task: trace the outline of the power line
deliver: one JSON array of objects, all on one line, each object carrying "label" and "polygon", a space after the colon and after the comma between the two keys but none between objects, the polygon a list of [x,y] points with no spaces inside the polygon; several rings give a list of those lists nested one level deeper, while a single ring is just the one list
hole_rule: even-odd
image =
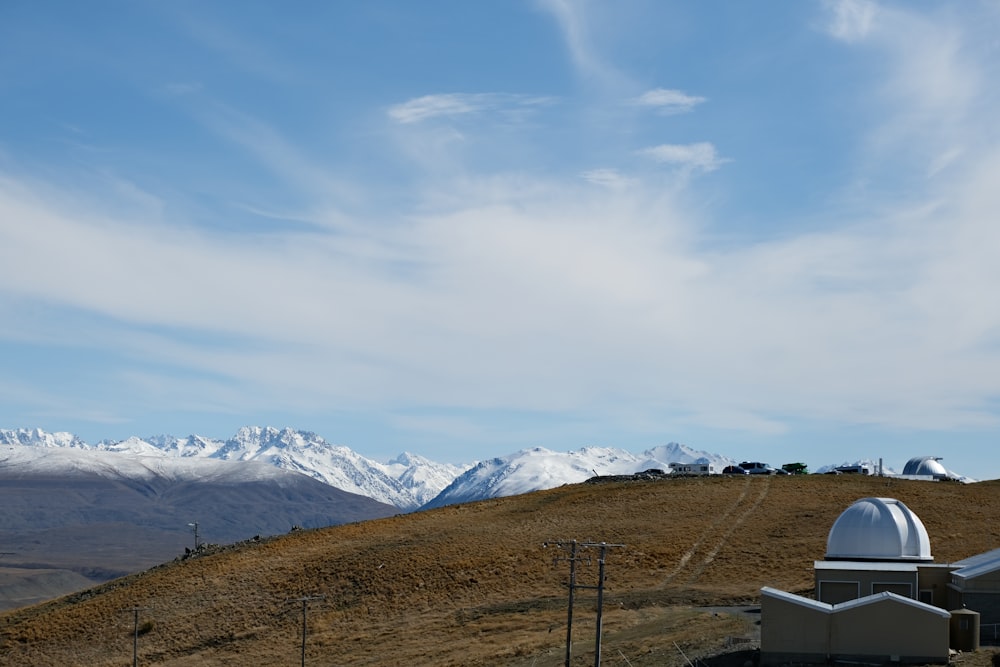
[{"label": "power line", "polygon": [[[625,544],[611,544],[604,542],[580,542],[576,540],[564,541],[544,542],[543,547],[554,546],[562,550],[569,549],[569,555],[565,557],[556,556],[553,560],[554,564],[564,560],[570,562],[570,575],[568,584],[569,594],[567,624],[565,667],[570,667],[572,652],[572,626],[575,592],[576,588],[598,590],[595,647],[595,667],[600,667],[601,655],[601,638],[603,614],[603,595],[605,576],[605,563],[609,548],[624,548]],[[581,549],[585,550],[595,548],[600,550],[598,558],[599,572],[597,585],[584,585],[576,583],[576,562],[585,560],[589,565],[592,561],[591,554],[585,551],[581,553]]]}]

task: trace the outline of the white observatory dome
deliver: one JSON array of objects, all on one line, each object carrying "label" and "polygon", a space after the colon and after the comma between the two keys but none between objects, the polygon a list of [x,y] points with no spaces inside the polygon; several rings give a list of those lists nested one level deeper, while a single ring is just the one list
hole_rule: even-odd
[{"label": "white observatory dome", "polygon": [[839,516],[833,525],[828,536],[826,559],[831,560],[854,560],[931,561],[930,541],[925,528],[920,519],[900,501],[890,498],[865,498],[855,502]]},{"label": "white observatory dome", "polygon": [[912,458],[904,465],[903,475],[919,475],[932,476],[939,479],[948,477],[948,472],[940,462],[940,457],[923,456]]}]

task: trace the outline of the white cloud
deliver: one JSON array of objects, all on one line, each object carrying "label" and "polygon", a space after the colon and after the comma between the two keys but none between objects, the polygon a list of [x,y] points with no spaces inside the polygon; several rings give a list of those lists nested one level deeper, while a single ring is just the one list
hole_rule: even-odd
[{"label": "white cloud", "polygon": [[220,137],[241,149],[256,159],[257,163],[278,178],[288,187],[323,206],[329,206],[328,202],[336,200],[342,203],[351,203],[357,198],[354,188],[348,181],[332,172],[323,162],[312,157],[303,148],[291,141],[278,129],[256,117],[221,103],[212,102],[198,107],[192,111],[193,116]]},{"label": "white cloud", "polygon": [[966,50],[968,46],[967,36],[958,27],[924,18],[901,15],[893,23],[893,34],[886,36],[885,45],[894,58],[892,74],[887,91],[912,105],[912,111],[921,122],[947,123],[950,130],[951,123],[958,122],[981,88],[979,69],[968,57]]},{"label": "white cloud", "polygon": [[682,167],[701,170],[706,172],[715,170],[730,160],[719,156],[713,144],[707,142],[700,142],[689,144],[664,144],[643,149],[639,153],[661,163],[674,164]]},{"label": "white cloud", "polygon": [[418,97],[390,107],[387,113],[391,119],[401,124],[412,124],[440,117],[448,117],[452,118],[469,115],[487,113],[502,113],[507,117],[527,112],[552,102],[551,98],[497,93],[450,93],[448,94],[435,94]]},{"label": "white cloud", "polygon": [[881,173],[908,171],[926,178],[955,178],[962,170],[953,168],[962,159],[975,159],[975,154],[990,144],[983,139],[992,135],[992,115],[1000,100],[996,87],[988,83],[995,79],[995,36],[1000,20],[996,5],[968,5],[969,11],[958,13],[942,8],[929,12],[914,11],[908,3],[879,6],[863,3],[844,2],[830,5],[835,25],[845,24],[843,28],[830,33],[848,42],[863,41],[864,48],[853,46],[861,54],[873,54],[869,71],[872,83],[859,109],[867,110],[872,120],[865,144],[864,165],[858,179],[879,179]]},{"label": "white cloud", "polygon": [[964,152],[962,148],[952,147],[946,149],[932,159],[927,171],[927,176],[930,178],[937,175],[959,160]]},{"label": "white cloud", "polygon": [[878,10],[876,3],[871,0],[828,0],[826,4],[831,14],[827,30],[833,37],[849,42],[854,42],[865,38],[873,28]]},{"label": "white cloud", "polygon": [[992,36],[997,20],[996,10],[983,9],[982,13],[971,12],[970,17],[979,16],[979,20],[957,21],[955,15],[944,12],[930,14],[910,11],[906,4],[890,7],[880,7],[866,0],[844,0],[828,4],[831,11],[830,34],[849,43],[862,40],[881,51],[884,56],[873,69],[874,74],[884,77],[882,92],[893,109],[895,123],[906,117],[924,122],[931,121],[939,125],[944,120],[948,130],[953,120],[960,116],[983,88],[981,67],[990,60],[994,49],[986,35]]},{"label": "white cloud", "polygon": [[627,188],[635,184],[634,180],[625,176],[616,170],[612,169],[594,169],[582,173],[581,177],[588,182],[608,188],[617,190]]},{"label": "white cloud", "polygon": [[[604,415],[629,409],[658,424],[660,414],[686,414],[689,421],[774,434],[782,432],[787,417],[904,427],[955,428],[996,424],[991,402],[1000,394],[1000,313],[990,296],[1000,291],[995,218],[1000,153],[990,132],[996,109],[961,29],[894,10],[865,18],[864,6],[845,4],[841,38],[864,36],[883,51],[872,61],[886,76],[878,96],[880,122],[900,133],[888,144],[927,151],[933,185],[908,190],[899,198],[868,199],[849,216],[817,212],[825,232],[801,232],[789,223],[785,236],[720,247],[710,231],[725,230],[725,221],[701,220],[655,182],[603,167],[561,178],[531,162],[504,174],[460,162],[445,175],[422,169],[418,192],[400,178],[400,202],[385,205],[340,183],[327,164],[261,120],[220,107],[204,111],[203,121],[298,189],[289,199],[318,214],[279,213],[321,223],[299,232],[258,236],[217,234],[165,217],[179,209],[164,194],[149,195],[131,181],[112,182],[106,202],[98,207],[77,193],[14,178],[0,179],[0,334],[4,339],[97,349],[116,367],[108,373],[139,397],[244,409],[413,406],[573,412]],[[532,98],[475,94],[424,96],[389,109],[398,134],[451,142],[457,134],[427,132],[420,122],[531,108]],[[710,142],[651,146],[641,155],[685,170],[711,171],[727,161]],[[583,67],[596,65],[572,5],[557,2]],[[679,107],[696,98],[659,89],[640,97],[653,107]],[[898,151],[887,151],[874,177],[901,171]],[[346,199],[359,214],[349,216],[329,205]],[[416,144],[429,163],[446,154],[426,150],[430,142]],[[193,369],[210,380],[195,383],[176,369]],[[65,313],[76,313],[81,326],[65,326]]]},{"label": "white cloud", "polygon": [[586,3],[575,0],[539,0],[541,6],[551,13],[560,29],[571,59],[577,71],[587,79],[592,79],[603,85],[614,85],[624,76],[602,58],[594,40],[592,25],[595,21]]},{"label": "white cloud", "polygon": [[267,41],[242,34],[234,28],[236,21],[211,15],[208,11],[191,12],[179,5],[165,5],[157,8],[159,12],[178,26],[200,47],[220,55],[230,64],[263,79],[284,83],[301,83],[299,75],[302,69],[286,58],[286,54],[271,50]]},{"label": "white cloud", "polygon": [[[715,251],[697,232],[695,221],[668,196],[641,180],[619,189],[537,179],[530,191],[517,181],[448,183],[448,209],[436,207],[389,226],[363,219],[332,232],[241,240],[97,215],[57,192],[10,180],[0,182],[0,218],[22,223],[0,226],[0,306],[8,329],[31,319],[45,329],[44,314],[28,302],[95,314],[90,325],[66,331],[51,323],[47,335],[217,377],[217,381],[198,383],[136,372],[115,374],[143,395],[209,404],[221,411],[231,406],[413,405],[545,411],[614,411],[621,400],[651,414],[668,409],[699,423],[774,434],[783,430],[783,415],[910,427],[947,428],[994,423],[983,398],[1000,393],[1000,357],[996,354],[1000,315],[986,297],[1000,289],[1000,274],[990,252],[1000,240],[988,222],[999,201],[991,189],[996,160],[977,164],[962,189],[949,192],[949,205],[916,209],[826,231]],[[590,181],[616,182],[616,172],[590,173]]]},{"label": "white cloud", "polygon": [[682,113],[690,111],[696,106],[706,101],[705,97],[689,95],[679,90],[658,88],[647,91],[631,101],[635,105],[654,108],[663,113]]},{"label": "white cloud", "polygon": [[455,116],[479,112],[492,105],[493,97],[488,95],[478,94],[439,94],[422,96],[389,108],[388,115],[395,121],[406,124],[419,122],[429,119],[442,116]]}]

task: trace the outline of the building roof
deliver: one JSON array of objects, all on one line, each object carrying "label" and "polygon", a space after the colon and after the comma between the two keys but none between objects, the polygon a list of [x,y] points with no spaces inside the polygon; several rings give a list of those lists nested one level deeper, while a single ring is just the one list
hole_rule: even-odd
[{"label": "building roof", "polygon": [[837,612],[853,608],[890,601],[900,603],[928,613],[932,613],[941,617],[950,618],[950,612],[935,606],[907,597],[902,596],[892,592],[885,591],[878,593],[847,601],[833,605],[833,611]]},{"label": "building roof", "polygon": [[828,536],[826,560],[892,561],[932,561],[929,537],[920,519],[904,503],[892,498],[865,498],[855,502],[840,515],[833,525]]},{"label": "building roof", "polygon": [[761,588],[761,595],[773,598],[818,611],[829,613],[833,610],[833,605],[770,587],[765,586]]},{"label": "building roof", "polygon": [[831,614],[869,605],[895,602],[909,606],[927,613],[950,619],[950,612],[922,602],[887,591],[855,599],[832,605],[794,594],[765,586],[761,588],[761,595],[770,597],[803,607],[826,613]]},{"label": "building roof", "polygon": [[982,575],[993,572],[1000,569],[1000,550],[995,550],[969,558],[954,564],[962,567],[952,572],[952,576],[962,579],[973,579]]},{"label": "building roof", "polygon": [[952,563],[952,567],[959,568],[964,568],[977,566],[989,562],[1000,560],[1000,549],[995,549],[990,551],[978,554]]},{"label": "building roof", "polygon": [[837,561],[814,561],[814,570],[836,571],[853,570],[863,569],[865,571],[890,572],[916,572],[918,567],[918,563],[912,562],[884,561],[876,562],[865,562],[859,565],[858,561],[848,560],[841,560]]}]

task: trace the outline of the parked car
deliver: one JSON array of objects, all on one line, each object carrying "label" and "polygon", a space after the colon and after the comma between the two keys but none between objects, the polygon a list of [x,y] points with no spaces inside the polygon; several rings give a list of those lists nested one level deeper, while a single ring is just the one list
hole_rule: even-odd
[{"label": "parked car", "polygon": [[729,465],[723,469],[722,473],[728,475],[747,475],[750,473],[743,468],[737,465]]},{"label": "parked car", "polygon": [[776,474],[776,469],[766,463],[760,462],[750,462],[744,461],[738,465],[750,474],[760,474],[771,475]]}]

